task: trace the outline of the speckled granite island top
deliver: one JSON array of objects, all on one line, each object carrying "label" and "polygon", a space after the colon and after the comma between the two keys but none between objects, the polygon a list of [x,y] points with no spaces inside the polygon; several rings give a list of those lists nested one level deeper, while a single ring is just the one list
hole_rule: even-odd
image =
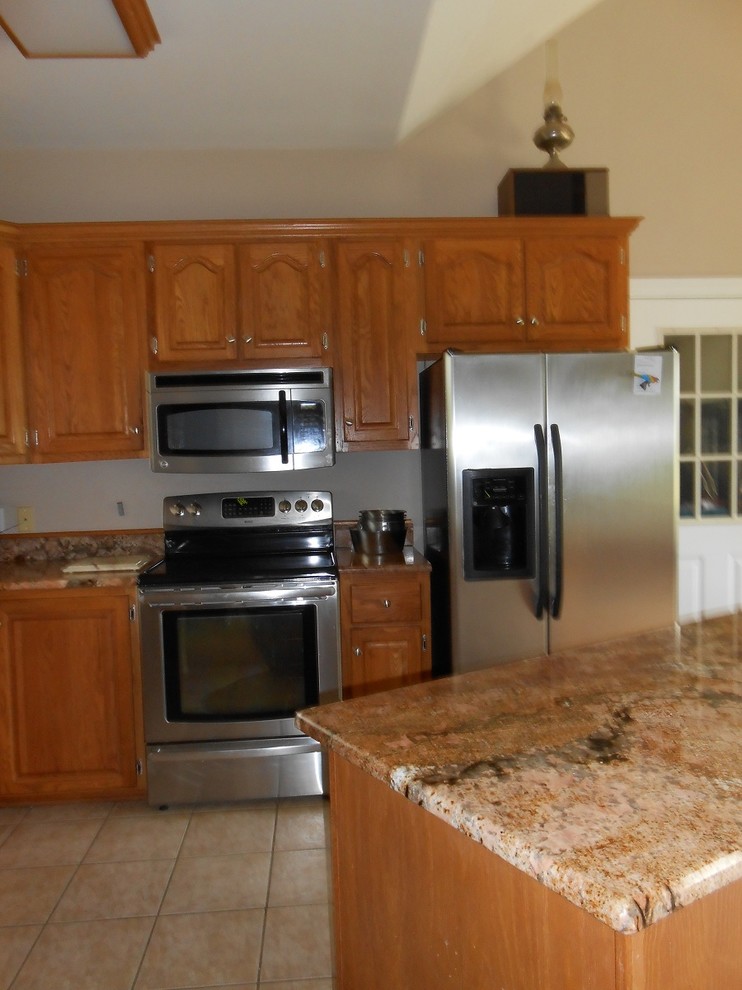
[{"label": "speckled granite island top", "polygon": [[621,933],[635,932],[697,899],[742,877],[742,663],[742,616],[735,615],[543,658],[518,662],[300,712],[296,722],[308,734]]}]

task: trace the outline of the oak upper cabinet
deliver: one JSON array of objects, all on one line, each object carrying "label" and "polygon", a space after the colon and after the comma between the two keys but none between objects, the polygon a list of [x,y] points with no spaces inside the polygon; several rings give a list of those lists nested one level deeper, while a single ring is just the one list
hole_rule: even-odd
[{"label": "oak upper cabinet", "polygon": [[429,238],[424,247],[426,316],[425,353],[439,353],[447,347],[460,347],[472,350],[510,350],[618,349],[628,347],[628,235],[638,222],[632,218],[550,218],[543,220],[513,218],[493,220],[498,236],[477,234]]},{"label": "oak upper cabinet", "polygon": [[484,238],[456,237],[431,240],[425,244],[425,287],[426,321],[425,342],[428,350],[438,353],[449,347],[481,345],[487,347],[494,343],[518,345],[526,339],[524,312],[525,287],[524,248],[521,240],[514,238]]},{"label": "oak upper cabinet", "polygon": [[310,358],[327,364],[330,347],[327,246],[322,238],[301,240],[283,239],[222,243],[152,244],[149,253],[149,266],[153,279],[152,331],[150,338],[150,362],[153,367],[177,363],[205,365],[250,361],[282,362]]},{"label": "oak upper cabinet", "polygon": [[202,364],[236,360],[239,350],[238,335],[237,280],[236,252],[233,245],[218,243],[166,243],[150,245],[148,251],[148,265],[152,278],[151,330],[149,344],[151,366],[179,362]]},{"label": "oak upper cabinet", "polygon": [[26,422],[24,376],[22,355],[18,276],[16,270],[16,250],[12,243],[3,240],[3,231],[0,225],[0,463],[18,463],[27,460],[27,450],[25,442],[25,426]]},{"label": "oak upper cabinet", "polygon": [[345,699],[418,682],[430,676],[431,666],[430,639],[430,598],[428,570],[396,568],[360,570],[340,570],[340,587],[342,670],[342,692]]},{"label": "oak upper cabinet", "polygon": [[25,251],[25,276],[22,280],[31,455],[33,461],[66,461],[141,456],[144,450],[141,356],[145,312],[142,247],[135,244],[108,245],[67,242],[26,244]]},{"label": "oak upper cabinet", "polygon": [[535,237],[526,241],[526,302],[525,311],[527,339],[540,345],[567,344],[582,348],[625,348],[628,344],[628,281],[627,248],[620,238],[600,237]]},{"label": "oak upper cabinet", "polygon": [[139,687],[132,658],[136,646],[130,596],[125,592],[68,589],[33,593],[13,592],[0,595],[0,762],[0,798],[75,798],[133,796],[144,787],[137,765],[141,760],[141,742],[137,742],[137,708]]},{"label": "oak upper cabinet", "polygon": [[258,241],[241,245],[238,249],[240,281],[240,340],[243,356],[247,359],[266,359],[279,362],[297,359],[316,359],[317,363],[327,364],[331,345],[329,321],[330,306],[328,278],[329,274],[329,249],[325,239],[303,240]]},{"label": "oak upper cabinet", "polygon": [[421,316],[418,252],[415,245],[402,239],[371,238],[338,242],[337,249],[336,305],[341,352],[340,396],[338,404],[338,434],[345,449],[405,449],[418,445],[417,416],[416,348]]}]

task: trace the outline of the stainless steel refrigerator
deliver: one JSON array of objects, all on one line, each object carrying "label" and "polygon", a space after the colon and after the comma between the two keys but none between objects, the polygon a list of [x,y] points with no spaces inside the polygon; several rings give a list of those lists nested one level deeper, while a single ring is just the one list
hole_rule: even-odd
[{"label": "stainless steel refrigerator", "polygon": [[439,674],[476,669],[512,659],[539,655],[670,625],[676,619],[676,568],[678,377],[676,354],[670,350],[651,352],[543,354],[465,354],[450,352],[421,373],[422,485],[426,554],[432,565],[434,671]]}]

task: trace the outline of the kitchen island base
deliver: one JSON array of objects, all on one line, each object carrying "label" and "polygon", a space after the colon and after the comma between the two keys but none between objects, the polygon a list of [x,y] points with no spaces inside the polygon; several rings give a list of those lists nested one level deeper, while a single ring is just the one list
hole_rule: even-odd
[{"label": "kitchen island base", "polygon": [[465,987],[469,990],[669,990],[742,990],[742,968],[738,942],[742,928],[742,880],[722,888],[634,934],[621,934],[335,753],[330,752],[332,841],[338,990],[438,990]]}]

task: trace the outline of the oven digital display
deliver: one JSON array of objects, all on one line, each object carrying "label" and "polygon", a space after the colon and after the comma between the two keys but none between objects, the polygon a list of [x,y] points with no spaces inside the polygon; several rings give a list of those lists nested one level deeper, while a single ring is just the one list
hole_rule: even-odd
[{"label": "oven digital display", "polygon": [[222,517],[226,519],[237,518],[275,517],[275,501],[273,497],[265,496],[238,496],[222,499]]}]

